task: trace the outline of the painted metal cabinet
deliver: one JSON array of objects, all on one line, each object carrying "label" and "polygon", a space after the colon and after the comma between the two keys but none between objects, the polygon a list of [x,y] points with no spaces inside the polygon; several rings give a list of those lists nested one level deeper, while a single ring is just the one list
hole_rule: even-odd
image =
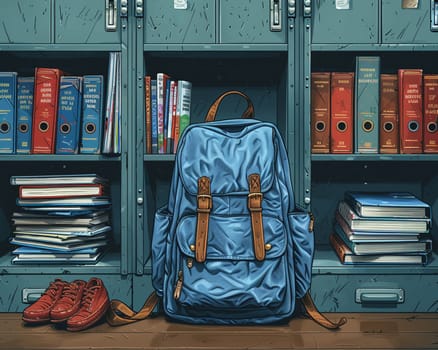
[{"label": "painted metal cabinet", "polygon": [[52,11],[51,4],[51,0],[34,0],[22,1],[13,0],[9,1],[3,1],[1,5],[0,16],[0,44],[44,43],[49,43],[51,39],[51,35],[52,31],[51,26]]},{"label": "painted metal cabinet", "polygon": [[179,1],[145,1],[144,34],[145,43],[172,44],[223,44],[286,43],[287,37],[287,13],[286,0],[245,0],[241,1],[227,0],[181,0]]},{"label": "painted metal cabinet", "polygon": [[311,2],[313,6],[312,21],[312,43],[317,44],[349,44],[378,43],[379,39],[379,0],[373,0],[362,1],[358,0],[340,1],[330,0],[319,0]]}]

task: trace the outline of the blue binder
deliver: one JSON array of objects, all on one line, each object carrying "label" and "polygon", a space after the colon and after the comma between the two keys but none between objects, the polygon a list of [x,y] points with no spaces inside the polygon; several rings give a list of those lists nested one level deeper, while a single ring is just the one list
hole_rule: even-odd
[{"label": "blue binder", "polygon": [[101,152],[102,137],[103,117],[103,75],[85,75],[83,81],[83,90],[82,119],[81,132],[80,153],[87,154],[100,154]]},{"label": "blue binder", "polygon": [[16,153],[21,154],[29,154],[31,146],[32,122],[34,87],[34,77],[17,77],[17,113],[16,136]]},{"label": "blue binder", "polygon": [[0,72],[0,153],[7,154],[15,153],[15,141],[16,119],[16,98],[17,76],[17,72]]}]

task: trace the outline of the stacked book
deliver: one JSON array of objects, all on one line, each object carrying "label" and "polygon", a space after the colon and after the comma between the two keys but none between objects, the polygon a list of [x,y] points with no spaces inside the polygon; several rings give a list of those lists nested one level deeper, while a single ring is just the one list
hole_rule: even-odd
[{"label": "stacked book", "polygon": [[330,241],[342,264],[427,264],[432,248],[432,242],[430,233],[431,223],[431,207],[410,193],[370,192],[346,192],[343,199],[339,202],[335,216],[334,232],[330,236]]},{"label": "stacked book", "polygon": [[109,181],[95,174],[73,174],[75,175],[11,176],[10,183],[18,186],[18,196],[16,203],[19,209],[12,214],[13,231],[9,242],[20,247],[12,251],[14,256],[11,262],[28,264],[37,263],[96,263],[100,258],[109,242],[109,234],[112,230],[109,211],[111,203],[109,189]]}]

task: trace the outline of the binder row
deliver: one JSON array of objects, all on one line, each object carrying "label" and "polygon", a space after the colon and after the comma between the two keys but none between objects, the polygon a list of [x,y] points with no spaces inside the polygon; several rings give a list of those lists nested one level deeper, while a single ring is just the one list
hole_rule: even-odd
[{"label": "binder row", "polygon": [[380,74],[380,56],[357,56],[355,72],[313,72],[311,88],[311,113],[312,153],[336,153],[340,154],[359,153],[411,154],[424,153],[438,153],[438,74],[424,74],[422,69],[398,69],[396,74]]},{"label": "binder row", "polygon": [[30,77],[18,76],[18,72],[0,72],[0,154],[83,154],[120,153],[120,115],[121,110],[120,77],[120,53],[110,53],[106,107],[104,112],[104,77],[100,75],[68,76],[59,68],[36,67],[34,76]]},{"label": "binder row", "polygon": [[148,74],[145,78],[145,109],[146,131],[146,153],[151,154],[171,154],[176,152],[178,141],[184,130],[190,124],[191,93],[192,87],[192,83],[184,80],[173,80],[167,73],[158,73],[153,77]]}]

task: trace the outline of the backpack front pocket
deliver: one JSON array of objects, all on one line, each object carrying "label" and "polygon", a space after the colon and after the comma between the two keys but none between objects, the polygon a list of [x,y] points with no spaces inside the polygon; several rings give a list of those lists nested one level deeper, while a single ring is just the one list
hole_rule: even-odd
[{"label": "backpack front pocket", "polygon": [[207,257],[205,262],[199,263],[195,260],[194,242],[196,234],[196,216],[188,216],[182,219],[178,226],[176,234],[180,253],[179,270],[174,283],[175,292],[174,297],[178,304],[189,309],[242,311],[247,310],[275,308],[283,303],[288,292],[289,281],[284,277],[288,275],[285,253],[286,249],[286,233],[283,223],[275,217],[264,216],[263,221],[266,255],[262,262],[255,259],[250,217],[245,215],[229,216],[210,215],[207,249]]}]

